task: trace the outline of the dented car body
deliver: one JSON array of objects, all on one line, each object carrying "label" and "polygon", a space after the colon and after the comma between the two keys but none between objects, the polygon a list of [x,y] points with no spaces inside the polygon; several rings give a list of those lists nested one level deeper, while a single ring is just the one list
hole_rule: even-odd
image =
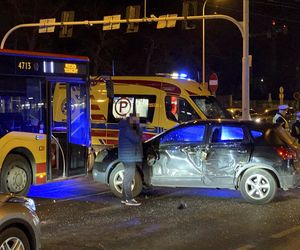
[{"label": "dented car body", "polygon": [[[263,124],[250,121],[222,120],[208,120],[204,121],[194,121],[181,124],[152,138],[144,143],[144,161],[137,169],[133,189],[134,196],[141,192],[143,185],[149,186],[172,187],[200,187],[219,188],[238,189],[246,200],[251,203],[262,204],[270,202],[274,197],[278,188],[285,190],[297,187],[299,183],[299,178],[300,163],[298,159],[298,145],[292,137],[276,124],[267,123]],[[97,156],[93,172],[94,180],[108,184],[115,195],[122,196],[123,164],[119,162],[116,148],[102,152]]]}]

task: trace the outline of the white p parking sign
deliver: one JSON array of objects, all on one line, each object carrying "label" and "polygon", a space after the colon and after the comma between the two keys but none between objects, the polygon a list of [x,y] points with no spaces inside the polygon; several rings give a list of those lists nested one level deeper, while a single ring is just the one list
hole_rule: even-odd
[{"label": "white p parking sign", "polygon": [[133,112],[133,108],[134,98],[122,97],[115,97],[113,103],[113,116],[116,118],[120,118],[129,116],[129,114]]}]

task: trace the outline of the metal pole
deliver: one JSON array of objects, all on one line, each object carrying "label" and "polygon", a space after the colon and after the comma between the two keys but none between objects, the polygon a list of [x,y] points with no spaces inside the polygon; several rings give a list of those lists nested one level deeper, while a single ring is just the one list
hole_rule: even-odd
[{"label": "metal pole", "polygon": [[144,18],[148,17],[147,16],[147,0],[144,0]]},{"label": "metal pole", "polygon": [[250,120],[251,119],[249,111],[250,96],[249,79],[249,0],[243,0],[243,48],[242,69],[242,119],[246,120]]},{"label": "metal pole", "polygon": [[[35,23],[21,24],[14,27],[7,32],[2,39],[0,49],[4,49],[5,43],[10,34],[14,31],[21,28],[38,27],[62,26],[77,25],[93,26],[93,25],[116,24],[127,23],[145,23],[143,22],[149,23],[163,21],[171,21],[178,20],[176,21],[197,20],[202,20],[204,16],[193,16],[183,17],[185,16],[177,17],[158,17],[153,16],[153,17],[142,18],[136,19],[132,19],[110,20],[95,20],[91,21],[87,20],[83,21],[63,22],[46,23]],[[229,16],[225,15],[205,15],[205,19],[209,20],[216,19],[222,19],[227,20],[233,23],[239,30],[243,37],[243,28],[239,21]]]},{"label": "metal pole", "polygon": [[202,83],[205,83],[206,79],[205,80],[206,76],[205,78],[206,75],[205,72],[205,17],[204,19],[205,14],[205,10],[206,4],[208,0],[206,0],[203,5],[202,10],[203,19],[202,20]]}]

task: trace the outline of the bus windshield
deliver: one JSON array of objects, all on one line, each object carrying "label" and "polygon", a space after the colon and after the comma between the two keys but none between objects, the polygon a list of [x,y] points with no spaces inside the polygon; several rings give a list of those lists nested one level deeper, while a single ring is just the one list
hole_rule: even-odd
[{"label": "bus windshield", "polygon": [[226,109],[224,109],[220,103],[219,103],[215,97],[211,96],[191,96],[192,99],[199,108],[205,115],[208,119],[219,119],[217,118],[226,119],[232,119],[232,117]]}]

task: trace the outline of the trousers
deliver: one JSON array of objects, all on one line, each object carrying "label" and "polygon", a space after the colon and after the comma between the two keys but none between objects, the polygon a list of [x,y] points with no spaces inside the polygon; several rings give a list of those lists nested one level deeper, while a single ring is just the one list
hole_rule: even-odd
[{"label": "trousers", "polygon": [[122,190],[123,198],[125,200],[129,200],[133,199],[132,187],[133,181],[135,176],[136,164],[135,162],[123,162],[124,168],[123,188]]}]

